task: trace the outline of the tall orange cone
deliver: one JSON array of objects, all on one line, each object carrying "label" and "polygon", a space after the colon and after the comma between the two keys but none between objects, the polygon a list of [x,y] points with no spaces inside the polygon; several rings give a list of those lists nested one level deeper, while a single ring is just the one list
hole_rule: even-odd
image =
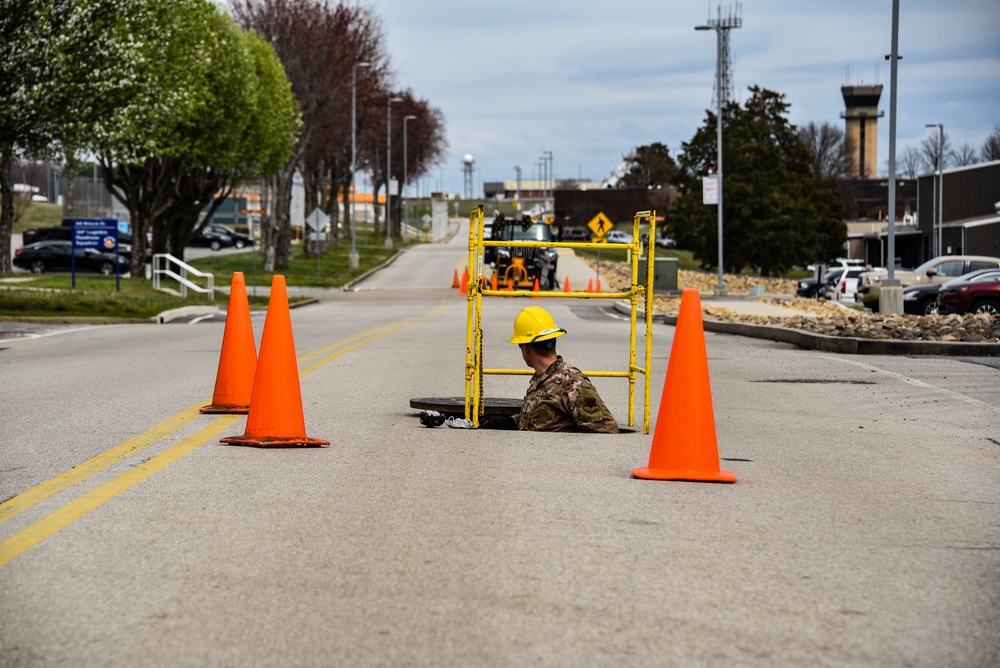
[{"label": "tall orange cone", "polygon": [[244,276],[242,272],[233,272],[228,309],[212,404],[202,407],[199,412],[209,414],[223,413],[230,414],[246,414],[249,410],[257,360],[256,348],[253,334]]},{"label": "tall orange cone", "polygon": [[507,290],[509,291],[513,291],[514,287],[512,279],[508,279],[507,282]]},{"label": "tall orange cone", "polygon": [[460,287],[459,278],[457,271],[457,267],[454,271],[452,286],[450,287],[454,288],[458,288]]},{"label": "tall orange cone", "polygon": [[596,287],[595,292],[597,293],[601,293],[602,289],[601,280],[598,278],[596,281]]},{"label": "tall orange cone", "polygon": [[593,279],[588,279],[588,282],[586,292],[588,293],[592,293],[593,291],[593,282],[592,284]]},{"label": "tall orange cone", "polygon": [[717,443],[699,291],[687,288],[683,293],[652,443],[648,466],[633,470],[633,476],[644,479],[701,481],[734,483],[737,479],[732,471],[721,470]]},{"label": "tall orange cone", "polygon": [[284,275],[274,275],[257,365],[245,434],[241,437],[229,437],[221,439],[223,443],[264,447],[277,447],[297,445],[329,445],[328,441],[306,437],[298,369]]},{"label": "tall orange cone", "polygon": [[568,274],[565,278],[563,290],[564,294],[565,293],[571,292],[569,275],[568,277]]},{"label": "tall orange cone", "polygon": [[[540,285],[539,280],[536,276],[533,286],[532,291],[536,293],[540,291]],[[534,295],[533,299],[542,299],[539,297]]]},{"label": "tall orange cone", "polygon": [[491,290],[493,291],[497,291],[498,289],[498,278],[496,273],[492,273],[491,284]]},{"label": "tall orange cone", "polygon": [[468,278],[469,278],[467,270],[463,272],[460,287],[460,294],[464,295],[468,295]]}]

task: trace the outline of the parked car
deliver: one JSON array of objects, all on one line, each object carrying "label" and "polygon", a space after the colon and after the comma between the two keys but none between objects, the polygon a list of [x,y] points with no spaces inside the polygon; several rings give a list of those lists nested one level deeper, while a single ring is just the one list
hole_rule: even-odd
[{"label": "parked car", "polygon": [[861,267],[848,267],[840,271],[836,281],[831,298],[837,301],[854,303],[856,300],[856,294],[859,282],[859,277],[865,270]]},{"label": "parked car", "polygon": [[620,244],[629,244],[633,243],[633,235],[617,230],[608,231],[605,236],[607,243]]},{"label": "parked car", "polygon": [[938,312],[942,314],[959,313],[983,313],[995,316],[1000,314],[1000,270],[993,271],[982,271],[971,277],[962,276],[962,280],[951,281],[941,286],[937,298]]},{"label": "parked car", "polygon": [[987,278],[1000,272],[1000,270],[992,269],[985,269],[970,272],[940,285],[932,284],[909,286],[903,289],[903,304],[905,313],[919,315],[929,315],[938,313],[937,297],[940,289],[953,284],[965,281],[977,281],[984,277]]},{"label": "parked car", "polygon": [[[234,247],[236,243],[232,236],[220,225],[209,225],[195,233],[188,241],[186,246],[196,246],[207,247],[214,251],[217,251],[225,247]],[[222,229],[220,230],[213,229],[217,227]]]},{"label": "parked car", "polygon": [[[39,274],[48,271],[69,271],[72,267],[72,245],[70,241],[57,240],[36,242],[16,249],[13,261],[14,266]],[[75,250],[75,271],[89,272],[93,271],[106,275],[115,275],[116,253],[91,248]],[[129,271],[131,255],[131,246],[121,245],[117,256],[119,272],[124,273]]]},{"label": "parked car", "polygon": [[[929,260],[911,271],[895,270],[894,276],[904,288],[913,285],[934,283],[941,284],[975,270],[981,269],[1000,268],[1000,258],[981,256],[966,256],[940,256]],[[864,306],[876,313],[879,309],[879,296],[882,281],[887,278],[887,269],[862,273],[858,292],[858,298]]]},{"label": "parked car", "polygon": [[662,248],[677,248],[677,242],[673,238],[657,235],[654,242],[657,247]]},{"label": "parked car", "polygon": [[561,231],[560,241],[579,242],[586,242],[590,241],[590,236],[588,231],[583,228],[563,228]]},{"label": "parked car", "polygon": [[[831,263],[830,268],[817,280],[816,276],[800,279],[797,284],[796,294],[801,297],[810,298],[817,298],[822,290],[836,273],[842,273],[843,269],[850,267],[860,268],[864,266],[864,260],[858,259],[842,258],[838,258]],[[808,267],[813,270],[817,268],[815,264]]]},{"label": "parked car", "polygon": [[239,232],[226,225],[218,224],[214,224],[207,225],[207,229],[214,233],[225,234],[232,238],[234,248],[241,249],[247,246],[253,246],[253,238],[248,234]]},{"label": "parked car", "polygon": [[915,315],[932,315],[938,313],[937,302],[938,291],[943,286],[932,283],[905,287],[903,290],[903,305],[904,313]]}]

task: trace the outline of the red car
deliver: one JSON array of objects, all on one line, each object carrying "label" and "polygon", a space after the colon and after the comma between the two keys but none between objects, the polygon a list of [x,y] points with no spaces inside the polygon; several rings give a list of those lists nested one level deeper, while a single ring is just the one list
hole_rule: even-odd
[{"label": "red car", "polygon": [[960,281],[951,281],[941,287],[937,295],[938,314],[967,313],[984,313],[996,316],[1000,313],[1000,269],[985,270],[968,280]]}]

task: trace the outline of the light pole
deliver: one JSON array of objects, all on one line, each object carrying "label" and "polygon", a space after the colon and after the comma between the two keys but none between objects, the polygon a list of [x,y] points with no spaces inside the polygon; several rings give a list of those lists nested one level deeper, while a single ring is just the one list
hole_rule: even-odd
[{"label": "light pole", "polygon": [[397,97],[393,97],[388,100],[387,107],[387,150],[386,173],[386,205],[385,214],[386,232],[385,249],[392,249],[393,245],[391,234],[391,179],[391,104],[395,102],[401,102],[403,98]]},{"label": "light pole", "polygon": [[405,190],[408,179],[408,160],[407,137],[407,125],[408,121],[418,118],[414,115],[408,115],[404,117],[403,130],[404,176],[401,189],[402,202],[403,206],[402,216],[405,216],[405,207],[406,205]]},{"label": "light pole", "polygon": [[546,189],[549,193],[548,197],[555,197],[552,193],[554,190],[553,165],[553,154],[551,150],[543,151],[543,158],[547,162],[546,177]]},{"label": "light pole", "polygon": [[716,295],[725,296],[727,292],[724,282],[723,245],[723,152],[722,145],[723,83],[721,79],[723,63],[723,28],[719,25],[700,25],[695,27],[695,30],[715,30],[717,35],[717,56],[716,79],[717,105],[717,188],[718,199],[717,210],[718,216],[717,225],[718,247],[718,281],[715,291]]},{"label": "light pole", "polygon": [[358,67],[370,67],[370,62],[358,62],[352,69],[352,118],[350,177],[349,185],[350,191],[350,205],[349,209],[351,238],[351,249],[349,255],[349,268],[359,268],[359,257],[356,248],[356,228],[354,206],[354,177],[356,158],[356,75]]},{"label": "light pole", "polygon": [[[936,188],[937,200],[937,233],[936,237],[937,249],[936,256],[944,255],[942,232],[943,224],[943,164],[944,136],[943,124],[926,124],[927,128],[936,127],[939,129],[939,142],[935,158],[935,169],[938,183]],[[934,238],[932,226],[932,239]]]},{"label": "light pole", "polygon": [[515,203],[515,208],[519,214],[520,211],[520,201],[521,179],[521,168],[518,166],[513,166],[517,176],[516,182]]}]

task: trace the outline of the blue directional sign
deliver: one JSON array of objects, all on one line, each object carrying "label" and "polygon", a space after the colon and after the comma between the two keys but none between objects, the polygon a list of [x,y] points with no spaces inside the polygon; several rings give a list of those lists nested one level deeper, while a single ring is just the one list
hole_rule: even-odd
[{"label": "blue directional sign", "polygon": [[116,278],[116,287],[120,292],[119,250],[118,243],[119,221],[112,219],[74,219],[70,221],[72,229],[71,260],[72,286],[75,287],[75,262],[77,250],[94,249],[115,254]]}]

